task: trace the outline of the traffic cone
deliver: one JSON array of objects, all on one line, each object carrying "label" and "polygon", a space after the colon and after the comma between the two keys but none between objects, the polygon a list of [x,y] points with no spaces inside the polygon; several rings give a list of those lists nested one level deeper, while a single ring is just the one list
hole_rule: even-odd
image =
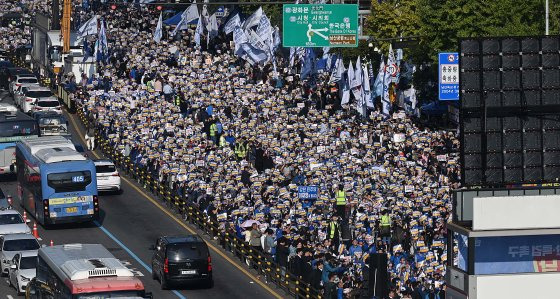
[{"label": "traffic cone", "polygon": [[25,223],[27,223],[27,215],[25,209],[23,212],[23,218]]},{"label": "traffic cone", "polygon": [[53,240],[50,240],[50,246],[53,247],[54,245],[54,244]]},{"label": "traffic cone", "polygon": [[38,239],[39,238],[37,226],[36,222],[34,222],[33,229],[33,236]]}]

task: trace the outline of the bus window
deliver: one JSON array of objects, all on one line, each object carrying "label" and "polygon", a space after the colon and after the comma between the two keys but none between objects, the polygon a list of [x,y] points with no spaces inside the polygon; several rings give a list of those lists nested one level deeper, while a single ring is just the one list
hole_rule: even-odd
[{"label": "bus window", "polygon": [[48,186],[54,189],[57,193],[61,192],[65,192],[84,191],[86,187],[92,182],[91,175],[91,171],[73,171],[75,172],[57,173],[52,173],[47,175]]},{"label": "bus window", "polygon": [[36,135],[38,132],[37,126],[34,120],[29,121],[25,121],[9,122],[0,123],[0,136],[3,137],[19,136],[32,135]]}]

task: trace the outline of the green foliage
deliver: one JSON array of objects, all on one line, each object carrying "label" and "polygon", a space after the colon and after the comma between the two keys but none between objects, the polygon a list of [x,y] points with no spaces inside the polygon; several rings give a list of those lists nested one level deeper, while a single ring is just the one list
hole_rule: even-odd
[{"label": "green foliage", "polygon": [[417,0],[406,1],[392,0],[383,1],[380,3],[376,0],[372,0],[371,15],[367,18],[364,33],[370,36],[374,39],[373,44],[386,52],[391,41],[384,41],[381,39],[400,37],[415,36],[419,34],[420,19],[417,13]]}]

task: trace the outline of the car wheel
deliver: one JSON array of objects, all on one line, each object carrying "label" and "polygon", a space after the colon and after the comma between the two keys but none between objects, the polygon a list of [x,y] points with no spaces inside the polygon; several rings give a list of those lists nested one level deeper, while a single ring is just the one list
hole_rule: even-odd
[{"label": "car wheel", "polygon": [[160,278],[160,283],[162,291],[163,290],[167,290],[169,288],[167,280],[166,280],[164,275],[163,274]]},{"label": "car wheel", "polygon": [[212,278],[210,278],[210,280],[209,278],[205,284],[205,287],[209,289],[212,288],[213,288],[214,284],[214,282]]}]

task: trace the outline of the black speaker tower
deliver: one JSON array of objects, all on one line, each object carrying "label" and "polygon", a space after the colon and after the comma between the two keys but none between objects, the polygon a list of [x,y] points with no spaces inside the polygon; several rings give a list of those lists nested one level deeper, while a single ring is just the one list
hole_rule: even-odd
[{"label": "black speaker tower", "polygon": [[509,37],[499,38],[465,39],[460,42],[460,98],[461,184],[466,187],[504,187],[510,185],[533,183],[539,184],[557,182],[560,177],[560,36],[542,36],[540,37]]},{"label": "black speaker tower", "polygon": [[369,288],[368,299],[373,297],[381,299],[387,298],[389,294],[389,278],[387,268],[387,254],[383,253],[373,253],[369,255]]}]

